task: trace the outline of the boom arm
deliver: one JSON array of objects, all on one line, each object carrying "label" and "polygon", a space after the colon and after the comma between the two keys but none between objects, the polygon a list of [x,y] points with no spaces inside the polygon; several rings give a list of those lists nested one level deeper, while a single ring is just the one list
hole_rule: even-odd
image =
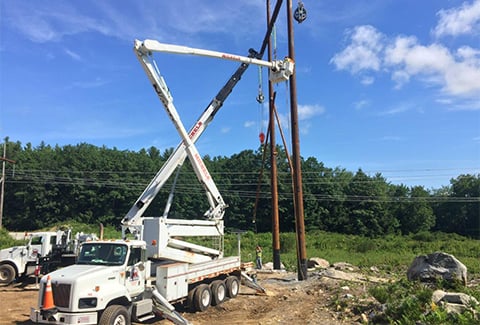
[{"label": "boom arm", "polygon": [[[122,225],[129,227],[133,233],[135,226],[141,226],[141,217],[150,204],[178,165],[182,164],[186,157],[185,143],[182,141],[176,148],[172,154],[155,176],[136,202],[129,211],[122,221]],[[209,104],[192,128],[190,129],[189,136],[192,142],[195,143],[221,107],[226,99],[240,79],[248,67],[248,64],[242,63],[234,73]],[[258,54],[251,49],[250,54],[252,57]],[[152,82],[154,89],[157,89],[156,83]],[[137,49],[135,46],[135,53],[137,53]],[[141,65],[146,69],[145,64]],[[140,58],[141,54],[136,54]],[[141,64],[144,61],[140,60]]]},{"label": "boom arm", "polygon": [[[182,141],[156,175],[127,214],[122,221],[122,225],[129,228],[133,232],[135,228],[141,225],[141,216],[174,171],[176,167],[182,164],[188,155],[197,176],[207,191],[207,195],[211,208],[204,214],[210,219],[222,219],[226,205],[194,145],[197,140],[211,121],[243,74],[251,63],[269,67],[275,76],[270,80],[286,81],[293,72],[293,62],[287,58],[283,61],[270,62],[259,60],[259,55],[254,50],[250,50],[249,56],[245,57],[217,52],[160,43],[156,41],[148,40],[143,42],[136,40],[134,48],[135,53],[151,82],[156,92],[168,113],[181,137]],[[232,60],[241,62],[240,66],[204,111],[193,127],[187,133],[173,104],[173,99],[151,56],[154,51],[184,54],[193,54]]]},{"label": "boom arm", "polygon": [[210,57],[235,61],[267,67],[271,70],[270,79],[273,82],[279,82],[288,80],[294,69],[294,64],[292,60],[287,57],[283,60],[267,61],[261,60],[253,56],[248,56],[248,57],[214,51],[170,44],[162,43],[155,40],[146,40],[140,43],[137,39],[135,43],[135,48],[137,53],[141,53],[144,55],[149,55],[153,52],[162,52],[178,54],[186,54]]},{"label": "boom arm", "polygon": [[[157,69],[150,55],[145,55],[144,51],[140,51],[141,43],[137,41],[135,47],[137,56],[167,112],[182,139],[183,149],[188,156],[197,177],[204,187],[207,193],[208,200],[211,208],[205,215],[210,219],[222,219],[226,205],[207,169],[191,138],[197,131],[195,127],[189,134],[186,130],[173,103],[173,99],[164,80]],[[166,171],[168,177],[174,172],[174,168],[185,159],[184,154],[175,161],[173,166]]]}]

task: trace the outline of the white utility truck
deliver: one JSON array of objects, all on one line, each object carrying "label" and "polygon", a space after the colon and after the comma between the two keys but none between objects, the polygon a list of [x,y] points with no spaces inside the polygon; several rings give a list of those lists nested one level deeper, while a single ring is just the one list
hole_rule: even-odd
[{"label": "white utility truck", "polygon": [[[30,317],[33,322],[56,324],[128,324],[132,321],[141,322],[160,315],[178,324],[189,324],[174,307],[184,305],[192,310],[203,311],[211,305],[218,305],[228,297],[233,298],[238,294],[242,276],[248,285],[259,290],[264,290],[242,271],[240,256],[223,257],[224,226],[223,221],[226,205],[194,144],[221,106],[250,63],[271,68],[271,78],[277,81],[286,81],[293,72],[293,62],[289,59],[271,62],[261,61],[252,49],[248,57],[160,43],[153,40],[137,41],[134,45],[134,51],[181,138],[181,142],[122,220],[123,240],[87,242],[83,244],[76,264],[49,274],[41,279],[37,309],[32,307]],[[188,133],[184,127],[173,103],[173,99],[153,59],[152,52],[162,52],[200,55],[238,61],[241,65],[205,110]],[[144,217],[144,212],[165,183],[182,165],[187,157],[192,165],[196,175],[206,192],[210,208],[198,220],[172,219],[168,216],[173,197],[173,188],[161,217]],[[191,237],[209,238],[209,245],[193,243]],[[49,294],[53,295],[54,306],[44,305],[44,301],[51,301]]]},{"label": "white utility truck", "polygon": [[88,238],[93,239],[92,235],[89,237],[82,234],[77,234],[75,239],[72,239],[71,233],[71,229],[64,230],[41,232],[35,232],[24,235],[28,238],[28,244],[21,246],[16,246],[0,250],[0,284],[7,285],[15,281],[22,281],[28,276],[40,273],[44,274],[52,271],[59,267],[62,267],[74,264],[79,244]]}]

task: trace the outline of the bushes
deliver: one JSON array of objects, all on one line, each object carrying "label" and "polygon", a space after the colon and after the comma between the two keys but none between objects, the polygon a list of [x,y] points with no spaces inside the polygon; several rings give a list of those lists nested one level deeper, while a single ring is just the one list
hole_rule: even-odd
[{"label": "bushes", "polygon": [[[373,324],[393,324],[404,325],[427,324],[431,325],[462,324],[478,324],[479,322],[471,311],[467,311],[461,314],[448,313],[443,307],[437,305],[432,302],[432,296],[434,289],[418,282],[410,282],[403,278],[397,282],[371,287],[368,291],[379,303],[383,305],[383,312],[377,311],[373,312],[373,318],[371,319]],[[463,286],[457,286],[456,290],[472,295],[469,289]],[[446,289],[443,282],[437,282],[436,287],[440,289]],[[480,312],[479,306],[471,306],[478,312]]]},{"label": "bushes", "polygon": [[18,246],[26,244],[25,243],[25,241],[21,240],[16,240],[11,237],[6,229],[2,228],[0,230],[0,249],[6,248],[14,246]]}]

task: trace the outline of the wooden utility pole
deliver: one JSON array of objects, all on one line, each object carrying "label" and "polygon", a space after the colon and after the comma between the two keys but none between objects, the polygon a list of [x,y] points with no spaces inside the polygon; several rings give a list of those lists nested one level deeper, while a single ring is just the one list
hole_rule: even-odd
[{"label": "wooden utility pole", "polygon": [[[275,134],[275,117],[274,113],[275,105],[275,97],[273,84],[269,79],[269,126],[268,126],[270,138],[270,156],[271,174],[270,178],[271,190],[272,226],[272,238],[273,260],[273,267],[276,271],[281,269],[280,249],[280,234],[279,223],[278,200],[278,190],[277,167],[277,163],[276,158],[277,158]],[[271,34],[268,40],[268,61],[273,61],[272,55]],[[267,0],[267,28],[270,24],[270,1]]]},{"label": "wooden utility pole", "polygon": [[6,162],[13,163],[14,165],[15,161],[6,158],[6,149],[8,140],[8,136],[6,139],[5,137],[5,141],[3,149],[3,157],[0,157],[0,159],[2,162],[2,176],[0,180],[1,185],[0,188],[0,229],[2,228],[3,210],[4,203],[5,179],[6,179],[5,172]]},{"label": "wooden utility pole", "polygon": [[[296,72],[294,71],[290,78],[290,92],[291,114],[292,147],[293,163],[294,168],[293,172],[294,176],[293,188],[294,192],[295,220],[297,243],[297,258],[298,280],[307,280],[307,262],[305,236],[304,213],[301,164],[300,149],[297,100],[296,83]],[[287,0],[287,16],[288,38],[289,58],[295,62],[294,40],[293,23],[292,0]]]}]

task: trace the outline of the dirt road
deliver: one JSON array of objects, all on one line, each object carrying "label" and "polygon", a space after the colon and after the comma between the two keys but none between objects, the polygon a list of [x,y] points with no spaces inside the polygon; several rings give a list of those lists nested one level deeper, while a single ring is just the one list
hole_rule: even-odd
[{"label": "dirt road", "polygon": [[[362,315],[355,315],[341,303],[342,299],[363,299],[366,294],[365,284],[351,283],[346,286],[345,282],[311,273],[307,281],[297,281],[295,273],[260,273],[257,280],[267,291],[267,295],[259,295],[249,288],[242,286],[242,290],[238,297],[227,301],[219,306],[211,307],[206,312],[188,313],[182,315],[194,324],[255,324],[259,325],[276,324],[361,324]],[[0,317],[0,324],[34,324],[29,321],[29,312],[31,307],[36,305],[37,293],[33,283],[26,286],[18,286],[0,287],[0,302],[3,311]],[[149,324],[172,324],[167,320],[159,320]]]}]

